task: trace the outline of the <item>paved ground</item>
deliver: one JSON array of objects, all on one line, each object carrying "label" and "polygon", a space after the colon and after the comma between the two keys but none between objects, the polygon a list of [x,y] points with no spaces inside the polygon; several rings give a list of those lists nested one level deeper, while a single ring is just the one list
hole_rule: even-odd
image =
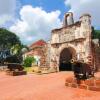
[{"label": "paved ground", "polygon": [[65,87],[65,78],[66,78],[72,75],[72,73],[70,72],[62,72],[49,74],[41,75],[30,74],[25,76],[6,76],[4,73],[0,72],[0,100],[100,100],[100,92],[95,92],[87,90],[77,89],[75,88]]}]

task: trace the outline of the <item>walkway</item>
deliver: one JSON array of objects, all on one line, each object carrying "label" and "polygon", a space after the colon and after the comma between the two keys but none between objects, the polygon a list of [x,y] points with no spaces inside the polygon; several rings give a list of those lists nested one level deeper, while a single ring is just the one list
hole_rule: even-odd
[{"label": "walkway", "polygon": [[65,87],[65,79],[70,76],[73,74],[70,72],[64,72],[54,73],[42,75],[38,75],[32,74],[21,76],[9,76],[5,75],[5,73],[0,72],[0,100],[100,100],[100,92],[96,92],[92,91],[77,89],[75,88]]}]

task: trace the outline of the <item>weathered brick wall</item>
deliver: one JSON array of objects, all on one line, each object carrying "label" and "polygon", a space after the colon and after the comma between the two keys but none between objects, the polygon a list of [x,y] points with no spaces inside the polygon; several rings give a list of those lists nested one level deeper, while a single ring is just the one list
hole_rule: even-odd
[{"label": "weathered brick wall", "polygon": [[95,67],[97,71],[100,71],[100,46],[98,47],[99,46],[95,46]]},{"label": "weathered brick wall", "polygon": [[44,46],[41,51],[41,60],[40,58],[41,62],[41,66],[46,66],[46,62],[47,54],[47,46]]},{"label": "weathered brick wall", "polygon": [[44,66],[46,63],[46,58],[47,52],[46,54],[47,50],[45,49],[47,49],[46,45],[42,46],[39,46],[35,47],[30,51],[28,53],[27,52],[25,57],[30,56],[34,57],[35,56],[39,56],[40,58],[40,66]]},{"label": "weathered brick wall", "polygon": [[46,52],[47,52],[46,48],[47,50],[46,46],[41,46],[43,47],[38,47],[34,49],[33,50],[33,54],[36,55],[40,56],[41,57],[40,60],[40,66],[44,66],[46,63]]}]

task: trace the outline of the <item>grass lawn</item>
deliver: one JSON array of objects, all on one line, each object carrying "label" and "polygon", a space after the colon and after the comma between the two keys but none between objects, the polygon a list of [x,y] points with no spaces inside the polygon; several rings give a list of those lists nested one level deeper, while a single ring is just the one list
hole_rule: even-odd
[{"label": "grass lawn", "polygon": [[32,66],[34,67],[24,67],[24,70],[28,72],[29,73],[33,73],[38,71],[38,67],[36,66]]}]

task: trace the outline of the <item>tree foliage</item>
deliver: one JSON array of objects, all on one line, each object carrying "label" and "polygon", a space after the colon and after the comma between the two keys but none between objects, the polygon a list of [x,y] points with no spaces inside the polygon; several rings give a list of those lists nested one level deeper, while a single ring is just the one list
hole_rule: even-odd
[{"label": "tree foliage", "polygon": [[[0,28],[0,62],[3,64],[6,59],[9,63],[9,61],[8,59],[12,59],[10,61],[11,62],[15,63],[19,61],[20,63],[22,60],[22,55],[21,51],[22,47],[21,41],[20,41],[18,36],[14,33],[9,31],[9,30],[2,28]],[[9,53],[10,54],[7,53],[8,51]]]},{"label": "tree foliage", "polygon": [[35,61],[35,58],[33,57],[26,57],[24,61],[23,60],[24,66],[25,67],[31,67],[32,63],[36,62]]},{"label": "tree foliage", "polygon": [[2,50],[9,49],[16,44],[20,44],[21,46],[21,43],[18,36],[12,32],[8,31],[7,29],[1,28],[0,29],[0,49]]},{"label": "tree foliage", "polygon": [[95,39],[99,39],[100,41],[100,30],[95,30],[92,26],[92,38]]}]

